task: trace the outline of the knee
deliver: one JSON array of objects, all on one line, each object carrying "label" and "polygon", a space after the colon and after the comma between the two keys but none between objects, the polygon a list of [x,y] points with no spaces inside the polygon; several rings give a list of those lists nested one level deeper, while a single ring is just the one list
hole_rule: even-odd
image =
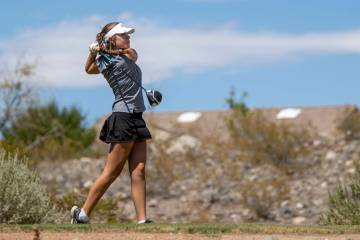
[{"label": "knee", "polygon": [[138,165],[131,173],[131,179],[133,180],[137,180],[141,179],[141,180],[145,179],[145,165],[141,163],[141,164]]}]

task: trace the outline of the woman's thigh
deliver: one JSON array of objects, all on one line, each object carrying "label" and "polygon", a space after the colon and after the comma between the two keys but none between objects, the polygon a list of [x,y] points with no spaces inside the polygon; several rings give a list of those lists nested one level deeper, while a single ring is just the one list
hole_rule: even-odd
[{"label": "woman's thigh", "polygon": [[130,174],[136,169],[140,170],[144,170],[146,161],[147,151],[147,145],[146,140],[144,141],[139,141],[135,142],[129,156],[129,160],[128,164],[129,166],[129,170]]},{"label": "woman's thigh", "polygon": [[130,142],[128,143],[111,143],[110,149],[107,157],[106,164],[104,170],[104,172],[109,174],[114,175],[120,174],[127,159],[134,145],[134,142]]}]

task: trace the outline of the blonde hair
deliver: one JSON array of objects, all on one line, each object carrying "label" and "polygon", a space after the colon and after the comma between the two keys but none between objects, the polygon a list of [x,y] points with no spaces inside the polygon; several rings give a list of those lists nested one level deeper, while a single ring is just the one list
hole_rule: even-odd
[{"label": "blonde hair", "polygon": [[118,22],[113,22],[106,24],[102,29],[96,36],[96,40],[98,43],[100,50],[100,51],[105,52],[112,55],[118,55],[123,53],[122,49],[116,49],[115,46],[114,38],[112,37],[110,37],[108,42],[105,42],[104,37],[108,31],[109,32],[116,24],[117,26]]}]

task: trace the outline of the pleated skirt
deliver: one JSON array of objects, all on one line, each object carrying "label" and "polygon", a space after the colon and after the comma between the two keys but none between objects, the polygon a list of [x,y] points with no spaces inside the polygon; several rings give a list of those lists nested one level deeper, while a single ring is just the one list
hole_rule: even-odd
[{"label": "pleated skirt", "polygon": [[106,143],[116,143],[147,140],[152,138],[149,130],[146,125],[141,113],[112,112],[112,113],[105,121],[101,129],[99,139]]}]

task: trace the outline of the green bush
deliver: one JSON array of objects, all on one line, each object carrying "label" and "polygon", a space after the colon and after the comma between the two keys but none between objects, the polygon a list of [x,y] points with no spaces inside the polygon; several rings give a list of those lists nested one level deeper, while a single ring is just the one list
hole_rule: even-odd
[{"label": "green bush", "polygon": [[329,192],[328,209],[321,215],[320,219],[320,223],[326,225],[334,224],[341,225],[360,225],[360,161],[358,160],[356,164],[356,171],[354,175],[350,180],[349,184],[347,185],[339,183],[338,184],[333,194]]},{"label": "green bush", "polygon": [[20,159],[15,155],[11,155],[1,151],[0,156],[0,223],[13,224],[11,223],[22,224],[45,223],[56,223],[64,221],[63,215],[57,211],[51,202],[46,190],[40,183],[38,177],[28,167],[26,163],[26,159]]},{"label": "green bush", "polygon": [[2,133],[4,138],[2,144],[4,149],[10,152],[18,150],[20,154],[24,154],[28,155],[31,161],[36,161],[50,159],[62,159],[80,156],[82,153],[87,152],[90,145],[94,140],[96,136],[96,130],[92,128],[85,128],[84,123],[85,117],[78,108],[74,107],[60,109],[56,103],[53,101],[43,106],[30,106],[25,112],[21,114],[12,122],[10,126],[4,129]]},{"label": "green bush", "polygon": [[229,108],[232,109],[238,110],[245,114],[248,112],[249,112],[249,108],[246,103],[244,99],[248,97],[248,92],[243,92],[240,99],[238,100],[235,99],[236,91],[234,87],[233,86],[230,90],[229,96],[226,100],[226,102]]},{"label": "green bush", "polygon": [[344,134],[345,138],[347,141],[356,140],[360,139],[360,113],[358,108],[351,107],[347,107],[341,115],[341,117],[337,126],[337,129]]}]

